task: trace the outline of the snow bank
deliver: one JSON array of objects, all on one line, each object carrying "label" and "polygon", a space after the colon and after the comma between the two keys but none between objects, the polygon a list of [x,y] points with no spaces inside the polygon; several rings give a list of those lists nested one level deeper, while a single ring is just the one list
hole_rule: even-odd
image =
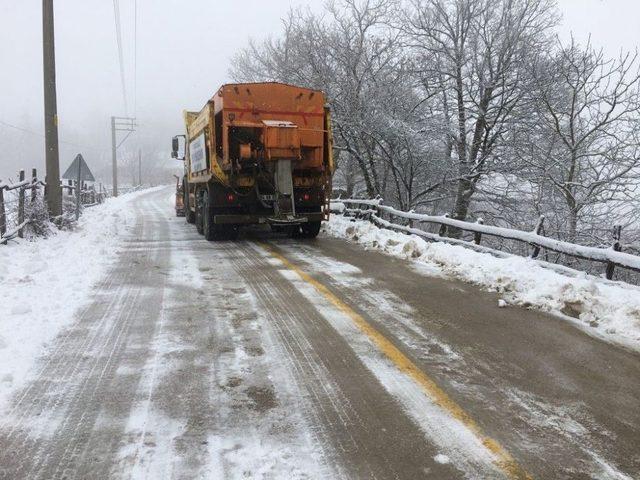
[{"label": "snow bank", "polygon": [[60,231],[48,238],[34,241],[17,240],[0,247],[0,410],[4,405],[12,392],[24,385],[36,360],[61,329],[72,321],[75,313],[87,303],[92,287],[103,275],[116,256],[120,235],[134,224],[134,214],[129,207],[129,202],[146,191],[140,191],[107,201],[102,205],[86,209],[74,231]]},{"label": "snow bank", "polygon": [[407,235],[380,228],[368,222],[359,220],[355,221],[335,214],[323,228],[327,234],[358,242],[368,248],[379,250],[397,257],[408,259],[437,268],[442,273],[485,287],[502,295],[500,306],[515,305],[538,309],[556,314],[574,322],[591,334],[640,351],[640,288],[626,284],[606,281],[586,274],[578,274],[575,278],[569,277],[542,267],[535,260],[519,257],[497,258],[491,255],[477,252],[458,246],[441,243],[430,243],[415,235]]}]

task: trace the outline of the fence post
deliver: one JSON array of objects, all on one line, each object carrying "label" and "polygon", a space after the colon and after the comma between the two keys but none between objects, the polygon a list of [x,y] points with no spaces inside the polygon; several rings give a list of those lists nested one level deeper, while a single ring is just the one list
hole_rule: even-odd
[{"label": "fence post", "polygon": [[37,181],[37,170],[36,168],[32,168],[32,186],[33,184],[31,191],[31,203],[35,203],[37,196],[37,185],[36,187]]},{"label": "fence post", "polygon": [[[18,197],[18,225],[22,225],[25,220],[25,188],[21,186],[18,190],[19,199]],[[22,182],[25,180],[25,171],[20,169],[19,177],[19,181]],[[24,233],[23,228],[20,228],[18,231],[19,238],[24,238]]]},{"label": "fence post", "polygon": [[354,205],[354,209],[355,211],[353,214],[354,218],[356,219],[360,219],[361,217],[361,210],[363,207],[363,205],[359,203],[355,203]]},{"label": "fence post", "polygon": [[71,195],[73,194],[73,189],[72,184],[73,186],[73,180],[68,180],[68,194]]},{"label": "fence post", "polygon": [[370,211],[374,209],[369,205],[363,205],[364,209],[368,211],[366,215],[363,218],[367,221],[371,223],[373,223],[372,216],[373,212],[372,211]]},{"label": "fence post", "polygon": [[6,232],[6,217],[4,199],[4,188],[0,187],[0,237],[4,236]]},{"label": "fence post", "polygon": [[[616,225],[613,229],[613,238],[614,242],[612,247],[614,251],[618,252],[622,252],[622,247],[620,242],[621,238],[621,234],[622,226]],[[607,280],[612,280],[613,278],[615,267],[616,264],[612,262],[608,262],[606,268],[606,276]]]},{"label": "fence post", "polygon": [[[476,245],[480,245],[482,236],[482,233],[478,232],[475,232],[474,237],[474,242]],[[484,225],[484,221],[482,218],[478,218],[476,222],[479,225]]]},{"label": "fence post", "polygon": [[[545,217],[543,214],[539,219],[536,225],[534,232],[536,235],[540,235],[543,230],[544,226]],[[539,255],[541,248],[539,245],[534,245],[533,248],[534,246],[531,256],[532,259],[536,259]]]},{"label": "fence post", "polygon": [[[446,235],[447,229],[447,225],[441,223],[438,235],[441,237],[447,236]],[[449,214],[445,214],[444,217],[446,218],[450,218],[450,216]]]}]

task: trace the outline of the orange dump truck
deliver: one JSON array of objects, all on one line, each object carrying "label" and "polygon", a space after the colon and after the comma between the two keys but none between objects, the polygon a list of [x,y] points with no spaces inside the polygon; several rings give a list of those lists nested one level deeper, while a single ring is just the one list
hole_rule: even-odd
[{"label": "orange dump truck", "polygon": [[184,112],[186,135],[174,137],[172,157],[185,161],[185,171],[183,180],[184,208],[187,221],[196,224],[198,231],[210,240],[235,237],[240,226],[250,224],[270,224],[274,230],[285,231],[292,236],[317,237],[322,220],[328,219],[333,165],[330,117],[324,94],[320,91],[277,83],[247,83],[223,85],[200,112]]}]

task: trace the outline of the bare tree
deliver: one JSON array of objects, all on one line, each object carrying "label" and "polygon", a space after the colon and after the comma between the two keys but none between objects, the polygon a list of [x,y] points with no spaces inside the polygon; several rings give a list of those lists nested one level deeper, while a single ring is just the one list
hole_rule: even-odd
[{"label": "bare tree", "polygon": [[[342,152],[339,177],[352,187],[361,179],[368,196],[383,195],[404,209],[428,200],[429,193],[435,188],[429,184],[435,162],[431,162],[422,154],[429,145],[417,107],[421,102],[398,39],[399,33],[388,26],[393,3],[388,0],[343,0],[327,3],[327,16],[322,18],[299,10],[292,11],[284,23],[284,36],[258,45],[253,43],[235,58],[231,74],[237,80],[271,79],[291,82],[322,89],[329,95],[333,112],[336,150]],[[354,163],[357,167],[357,179],[344,177],[355,174]]]},{"label": "bare tree", "polygon": [[447,128],[442,142],[446,152],[450,150],[455,174],[455,199],[453,207],[453,218],[466,219],[477,182],[498,165],[496,151],[510,127],[514,111],[519,107],[525,91],[527,56],[548,43],[548,35],[556,20],[554,2],[549,0],[412,0],[411,5],[398,27],[404,32],[406,41],[421,61],[420,75],[426,95],[440,103],[437,109]]},{"label": "bare tree", "polygon": [[234,59],[231,76],[238,81],[276,80],[325,90],[333,111],[335,145],[338,168],[334,184],[344,195],[380,196],[401,209],[417,209],[434,213],[451,212],[456,219],[482,215],[493,223],[531,229],[540,215],[546,215],[546,234],[591,243],[604,242],[612,222],[631,225],[640,215],[636,193],[639,155],[638,80],[635,56],[626,55],[614,62],[605,59],[590,47],[563,46],[556,41],[553,31],[558,19],[554,0],[337,0],[328,2],[322,15],[293,9],[283,23],[282,35],[242,49]]},{"label": "bare tree", "polygon": [[534,67],[538,99],[535,127],[529,130],[528,137],[535,136],[537,141],[531,143],[530,162],[535,176],[555,189],[564,203],[563,207],[568,219],[566,230],[569,241],[576,241],[578,234],[578,223],[583,219],[589,219],[590,228],[596,223],[605,224],[611,221],[614,210],[623,211],[623,203],[636,199],[640,183],[637,179],[640,168],[640,78],[637,54],[623,54],[617,59],[607,59],[589,43],[582,49],[573,40],[567,45],[561,45],[553,55],[541,55]]}]

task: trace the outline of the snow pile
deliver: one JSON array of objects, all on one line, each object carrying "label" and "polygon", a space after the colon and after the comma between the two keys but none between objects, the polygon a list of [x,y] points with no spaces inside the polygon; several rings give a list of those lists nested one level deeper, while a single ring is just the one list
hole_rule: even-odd
[{"label": "snow pile", "polygon": [[36,360],[61,329],[72,321],[75,313],[88,302],[92,286],[101,279],[106,269],[115,258],[120,236],[135,223],[129,202],[144,192],[136,192],[122,197],[107,200],[105,204],[85,210],[79,221],[78,227],[73,231],[60,231],[48,238],[34,241],[17,240],[0,247],[0,409],[14,390],[25,384],[28,373]]},{"label": "snow pile", "polygon": [[397,257],[408,259],[437,268],[439,272],[488,288],[501,294],[500,306],[515,305],[547,311],[571,320],[592,334],[640,350],[640,288],[622,283],[610,282],[585,274],[569,277],[542,267],[537,261],[520,257],[498,258],[491,255],[444,243],[430,243],[417,236],[403,234],[380,228],[368,222],[359,220],[355,221],[335,214],[323,228],[327,234],[358,242],[368,248],[379,250]]}]

